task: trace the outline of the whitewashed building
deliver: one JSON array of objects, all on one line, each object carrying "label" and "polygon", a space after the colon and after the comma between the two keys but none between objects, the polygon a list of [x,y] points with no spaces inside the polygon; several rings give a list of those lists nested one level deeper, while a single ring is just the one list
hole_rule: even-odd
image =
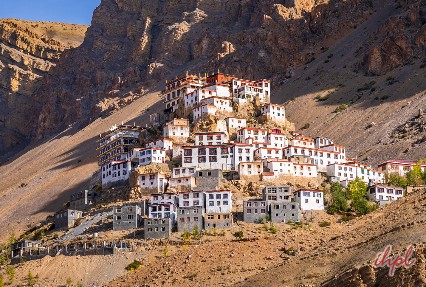
[{"label": "whitewashed building", "polygon": [[156,173],[150,173],[142,174],[138,175],[137,179],[138,183],[142,190],[158,193],[162,193],[166,191],[167,182],[166,176],[164,173],[158,172]]},{"label": "whitewashed building", "polygon": [[279,130],[270,130],[267,136],[267,147],[270,148],[284,148],[288,146],[288,141],[285,135]]},{"label": "whitewashed building", "polygon": [[174,150],[173,149],[173,140],[169,138],[162,138],[148,143],[146,144],[146,148],[158,148],[163,149],[166,151]]},{"label": "whitewashed building", "polygon": [[238,130],[237,137],[237,141],[241,143],[247,143],[247,140],[251,138],[252,142],[263,143],[267,144],[268,142],[268,131],[267,129],[255,128],[245,128]]},{"label": "whitewashed building", "polygon": [[127,160],[128,161],[113,161],[109,163],[102,166],[101,169],[101,179],[103,188],[116,184],[121,183],[127,183],[129,180],[129,178],[132,168],[131,162]]},{"label": "whitewashed building", "polygon": [[164,98],[164,102],[166,106],[166,110],[169,110],[170,112],[174,112],[177,110],[178,106],[184,95],[191,93],[195,90],[203,86],[203,82],[200,78],[195,75],[188,75],[172,80],[166,83],[165,90],[161,91]]},{"label": "whitewashed building", "polygon": [[294,196],[295,201],[299,203],[302,211],[311,210],[324,210],[324,195],[322,190],[312,190],[302,189],[304,190],[295,191]]},{"label": "whitewashed building", "polygon": [[281,124],[285,123],[285,110],[284,106],[269,103],[262,106],[260,110],[262,116],[264,116],[267,120],[275,122]]},{"label": "whitewashed building", "polygon": [[228,133],[231,133],[232,131],[236,131],[241,129],[247,127],[247,123],[246,119],[242,118],[231,117],[227,117],[225,120],[227,125]]},{"label": "whitewashed building", "polygon": [[195,167],[198,169],[210,169],[233,170],[233,157],[230,156],[233,154],[233,145],[213,145],[209,146],[183,146],[182,163],[182,167]]},{"label": "whitewashed building", "polygon": [[260,176],[263,172],[264,171],[263,167],[263,163],[260,161],[256,161],[252,162],[240,162],[238,166],[238,171],[241,177],[242,176]]},{"label": "whitewashed building", "polygon": [[228,142],[228,135],[224,132],[196,132],[195,134],[194,132],[195,138],[195,146],[210,145],[220,145],[224,144]]},{"label": "whitewashed building", "polygon": [[270,103],[270,80],[249,81],[249,80],[238,79],[234,78],[231,83],[232,87],[232,93],[235,102],[239,104],[243,104],[245,103],[254,101],[255,98],[259,98],[261,103]]},{"label": "whitewashed building", "polygon": [[173,140],[183,141],[187,141],[189,137],[190,133],[189,120],[187,119],[174,119],[166,123],[166,124],[163,129],[163,135],[165,138],[169,138]]},{"label": "whitewashed building", "polygon": [[207,116],[213,116],[217,114],[218,110],[218,109],[216,106],[204,103],[205,104],[201,104],[198,106],[193,108],[192,113],[193,120],[196,121],[201,119]]},{"label": "whitewashed building", "polygon": [[164,149],[156,148],[134,148],[131,153],[131,157],[132,161],[136,161],[140,166],[145,166],[153,163],[162,164],[160,163],[165,163],[166,157],[165,151]]},{"label": "whitewashed building", "polygon": [[[253,162],[254,160],[254,152],[255,148],[252,144],[234,143],[233,148],[233,166],[236,170],[238,167],[240,162]],[[229,155],[232,157],[232,154]]]},{"label": "whitewashed building", "polygon": [[204,199],[205,203],[206,213],[231,213],[232,211],[232,192],[227,190],[217,190],[213,191],[205,191],[204,194]]},{"label": "whitewashed building", "polygon": [[416,164],[418,164],[425,173],[426,171],[426,163],[417,163],[412,161],[398,160],[388,160],[378,166],[378,170],[385,173],[390,174],[397,174],[401,176],[405,176],[407,172],[411,171]]},{"label": "whitewashed building", "polygon": [[314,178],[318,177],[317,165],[309,164],[292,162],[287,160],[282,160],[276,159],[274,160],[267,160],[265,163],[269,170],[274,173],[274,177],[285,176],[298,176],[303,177]]},{"label": "whitewashed building", "polygon": [[178,201],[178,196],[177,198],[176,194],[172,193],[168,192],[170,193],[159,193],[151,194],[149,200],[150,204],[172,204],[176,205]]},{"label": "whitewashed building", "polygon": [[331,180],[339,181],[343,186],[347,186],[350,181],[354,180],[358,177],[367,184],[371,185],[384,182],[385,178],[384,174],[380,171],[374,170],[370,167],[361,163],[355,162],[349,162],[347,163],[337,163],[331,164],[327,166],[327,175],[333,179]]},{"label": "whitewashed building", "polygon": [[403,188],[385,185],[378,184],[373,186],[369,187],[368,196],[369,199],[377,202],[381,205],[383,205],[394,201],[404,196],[404,190]]},{"label": "whitewashed building", "polygon": [[280,148],[268,148],[262,147],[257,149],[256,149],[254,153],[254,156],[256,160],[269,159],[282,159],[283,157],[283,150]]},{"label": "whitewashed building", "polygon": [[176,224],[177,207],[173,204],[165,203],[167,204],[150,204],[148,208],[148,217],[151,218],[170,218],[173,226]]}]

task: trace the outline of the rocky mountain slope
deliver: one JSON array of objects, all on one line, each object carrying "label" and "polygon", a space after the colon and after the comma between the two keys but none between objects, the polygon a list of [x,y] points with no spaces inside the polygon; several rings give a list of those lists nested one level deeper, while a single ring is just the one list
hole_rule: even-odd
[{"label": "rocky mountain slope", "polygon": [[29,122],[28,114],[38,113],[40,108],[37,98],[32,95],[40,83],[40,79],[53,67],[58,63],[61,53],[68,49],[79,46],[83,40],[88,26],[57,23],[33,22],[11,19],[2,19],[0,23],[0,154],[18,147],[22,147],[29,138],[32,126]]},{"label": "rocky mountain slope", "polygon": [[[33,113],[34,136],[41,138],[65,128],[75,122],[86,123],[132,101],[147,88],[159,89],[163,80],[188,70],[198,73],[218,70],[249,78],[271,78],[275,89],[275,101],[280,102],[295,99],[288,106],[288,114],[300,128],[309,124],[308,132],[319,133],[335,138],[341,143],[357,149],[351,156],[371,159],[374,164],[395,152],[400,157],[416,157],[420,154],[414,145],[411,153],[411,142],[394,144],[394,139],[390,138],[393,129],[402,124],[421,108],[425,108],[423,99],[425,68],[425,1],[375,1],[371,0],[341,1],[288,0],[276,1],[193,1],[183,4],[178,1],[122,1],[104,0],[96,10],[85,41],[80,47],[65,54],[60,63],[43,81],[43,85],[35,93],[42,100],[40,113]],[[338,115],[332,113],[339,104],[351,105],[349,110]],[[329,93],[327,102],[315,100],[315,96]],[[304,105],[311,111],[306,118],[300,110]],[[382,123],[387,124],[386,131],[378,130]],[[376,127],[365,130],[369,123]]]}]

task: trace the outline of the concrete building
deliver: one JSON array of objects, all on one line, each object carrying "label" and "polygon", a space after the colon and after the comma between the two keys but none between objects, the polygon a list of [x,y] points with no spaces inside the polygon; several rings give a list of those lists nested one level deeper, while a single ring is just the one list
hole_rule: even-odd
[{"label": "concrete building", "polygon": [[247,143],[247,139],[252,139],[252,142],[260,143],[264,143],[267,144],[268,140],[268,131],[267,129],[246,127],[237,131],[237,141],[241,143]]},{"label": "concrete building", "polygon": [[299,203],[293,202],[280,202],[279,201],[271,203],[270,207],[271,211],[271,222],[282,222],[286,223],[291,222],[299,222],[301,217],[301,211],[299,205]]},{"label": "concrete building", "polygon": [[170,219],[172,230],[176,223],[177,208],[176,205],[167,203],[165,204],[150,204],[148,208],[148,217],[151,218],[166,218]]},{"label": "concrete building", "polygon": [[170,218],[144,218],[143,220],[144,234],[144,238],[145,240],[156,239],[168,238],[170,235],[172,231],[172,224]]},{"label": "concrete building", "polygon": [[204,228],[205,230],[224,229],[228,229],[232,227],[233,218],[232,217],[232,213],[230,212],[228,213],[206,213],[204,216]]},{"label": "concrete building", "polygon": [[324,210],[324,195],[322,190],[311,190],[303,189],[294,193],[294,197],[295,201],[299,203],[300,208],[304,211],[309,210]]},{"label": "concrete building", "polygon": [[200,120],[209,116],[213,116],[217,114],[218,112],[218,108],[215,106],[204,102],[198,106],[194,107],[192,110],[192,117],[194,121],[194,122]]},{"label": "concrete building", "polygon": [[282,148],[274,148],[260,147],[254,151],[254,157],[256,160],[271,159],[282,159],[283,157],[283,152]]},{"label": "concrete building", "polygon": [[85,190],[72,194],[70,200],[70,209],[73,210],[84,210],[94,203],[95,198],[99,195],[96,191],[89,190]]},{"label": "concrete building", "polygon": [[251,199],[243,202],[243,221],[246,222],[255,223],[266,222],[267,218],[269,215],[267,202],[265,200],[257,199]]},{"label": "concrete building", "polygon": [[223,174],[221,169],[205,169],[201,170],[197,170],[195,174],[196,184],[197,188],[196,189],[201,191],[208,190],[216,190],[218,189],[222,186],[223,182]]},{"label": "concrete building", "polygon": [[75,226],[77,220],[83,217],[83,213],[82,211],[67,209],[67,210],[57,213],[54,218],[55,229],[65,229],[70,228]]},{"label": "concrete building", "polygon": [[143,213],[142,208],[139,204],[133,203],[127,203],[121,206],[115,206],[113,209],[113,230],[124,230],[140,228],[142,224],[142,218]]},{"label": "concrete building", "polygon": [[[233,165],[234,169],[238,169],[240,163],[243,162],[253,162],[254,160],[254,153],[255,147],[252,142],[252,140],[248,141],[250,142],[244,143],[234,143],[233,150]],[[230,154],[230,157],[232,157],[232,154]]]},{"label": "concrete building", "polygon": [[158,194],[160,193],[152,194],[150,196],[149,203],[152,204],[171,204],[176,205],[178,201],[178,197],[176,194],[169,192],[168,193],[164,193]]},{"label": "concrete building", "polygon": [[263,188],[262,193],[263,200],[269,203],[278,201],[281,202],[290,202],[293,197],[292,189],[291,186],[267,186]]},{"label": "concrete building", "polygon": [[386,185],[379,184],[369,187],[368,198],[376,202],[380,205],[384,205],[392,202],[404,196],[404,189],[399,187],[390,186]]},{"label": "concrete building", "polygon": [[168,188],[177,192],[189,191],[194,189],[196,186],[196,180],[194,176],[187,176],[189,177],[185,177],[171,178],[168,180],[169,184]]},{"label": "concrete building", "polygon": [[191,232],[195,230],[196,228],[199,232],[203,229],[203,217],[204,213],[203,211],[203,207],[193,206],[180,206],[177,210],[177,231],[180,232]]}]

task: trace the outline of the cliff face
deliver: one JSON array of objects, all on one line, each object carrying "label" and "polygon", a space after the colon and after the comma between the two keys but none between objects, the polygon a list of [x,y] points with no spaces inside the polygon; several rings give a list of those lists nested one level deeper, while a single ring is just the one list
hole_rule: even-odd
[{"label": "cliff face", "polygon": [[58,61],[62,52],[72,47],[78,46],[82,40],[87,27],[83,26],[54,23],[30,22],[10,19],[0,20],[0,154],[23,144],[29,137],[34,126],[30,124],[28,114],[33,113],[38,113],[40,109],[37,99],[32,96],[38,85],[40,80]]},{"label": "cliff face", "polygon": [[368,17],[373,8],[368,1],[319,1],[309,0],[287,1],[222,0],[216,1],[162,1],[158,0],[140,1],[103,0],[95,12],[84,43],[77,49],[67,52],[49,76],[44,79],[38,95],[43,95],[43,108],[38,120],[37,137],[57,131],[78,120],[87,121],[126,103],[145,88],[163,82],[165,78],[190,70],[196,73],[218,70],[249,78],[271,78],[276,85],[291,75],[295,67],[311,59],[315,51],[325,43],[333,42]]}]

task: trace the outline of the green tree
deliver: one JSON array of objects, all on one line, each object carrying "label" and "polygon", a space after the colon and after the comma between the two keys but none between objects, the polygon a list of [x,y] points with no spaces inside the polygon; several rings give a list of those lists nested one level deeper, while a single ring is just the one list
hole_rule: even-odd
[{"label": "green tree", "polygon": [[385,177],[386,182],[388,185],[400,187],[406,188],[408,184],[407,179],[403,176],[398,175],[400,174],[386,174]]},{"label": "green tree", "polygon": [[372,211],[372,209],[369,204],[369,202],[366,198],[360,197],[362,198],[357,198],[353,200],[352,199],[351,208],[359,214],[364,215]]},{"label": "green tree", "polygon": [[409,185],[416,186],[423,185],[424,183],[423,176],[424,176],[421,168],[419,164],[417,164],[413,166],[413,169],[408,172],[407,172],[406,176],[408,184]]},{"label": "green tree", "polygon": [[350,196],[350,199],[354,200],[364,198],[366,197],[368,187],[367,184],[358,177],[356,177],[356,179],[350,182],[348,188],[348,192]]},{"label": "green tree", "polygon": [[7,268],[7,277],[10,285],[11,283],[12,285],[14,278],[15,274],[15,270],[13,266],[11,265],[10,264]]},{"label": "green tree", "polygon": [[339,212],[345,212],[348,210],[348,206],[345,191],[344,193],[343,189],[339,183],[333,182],[331,185],[330,191],[332,196],[331,202],[328,207],[328,211],[331,215],[332,214]]}]

